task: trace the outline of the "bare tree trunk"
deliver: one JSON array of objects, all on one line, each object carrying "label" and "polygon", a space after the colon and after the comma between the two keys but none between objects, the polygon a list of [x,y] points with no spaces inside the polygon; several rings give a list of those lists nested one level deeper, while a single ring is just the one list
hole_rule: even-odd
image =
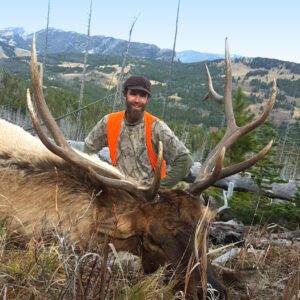
[{"label": "bare tree trunk", "polygon": [[279,158],[279,162],[281,163],[283,158],[283,154],[287,139],[289,132],[289,127],[290,125],[289,120],[291,120],[292,116],[292,108],[289,113],[289,116],[287,120],[287,125],[284,138],[282,145],[282,148],[281,153]]},{"label": "bare tree trunk", "polygon": [[293,172],[292,179],[296,179],[297,176],[298,164],[300,153],[299,147],[297,147],[297,151],[296,158],[294,166],[294,170]]},{"label": "bare tree trunk", "polygon": [[78,110],[79,110],[77,118],[78,120],[76,134],[75,139],[78,140],[80,136],[81,122],[81,114],[82,110],[81,110],[83,99],[84,88],[85,84],[86,72],[86,68],[88,55],[90,38],[90,27],[91,23],[92,7],[92,0],[90,2],[90,7],[88,23],[87,40],[85,52],[84,57],[84,63],[81,81],[80,92],[78,104]]},{"label": "bare tree trunk", "polygon": [[234,183],[234,191],[249,192],[257,193],[259,192],[263,195],[265,195],[271,198],[275,198],[293,202],[294,201],[297,188],[300,184],[300,181],[294,180],[290,180],[286,183],[273,183],[268,191],[263,189],[260,191],[254,180],[250,177],[243,177],[238,174],[236,174],[217,181],[214,185],[215,186],[223,189],[227,189],[230,182]]},{"label": "bare tree trunk", "polygon": [[198,161],[204,161],[204,154],[207,147],[208,139],[207,135],[205,133],[204,138],[200,149]]},{"label": "bare tree trunk", "polygon": [[186,121],[185,120],[184,125],[182,131],[182,133],[180,139],[185,145],[186,143],[188,138],[189,132],[188,130]]},{"label": "bare tree trunk", "polygon": [[129,36],[126,47],[124,50],[122,55],[123,57],[121,69],[118,80],[115,96],[113,108],[113,111],[118,111],[120,110],[122,94],[122,87],[124,76],[124,71],[127,61],[127,59],[131,42],[131,38],[133,29],[138,17],[135,17],[130,29],[129,34]]},{"label": "bare tree trunk", "polygon": [[162,119],[166,121],[167,115],[168,100],[170,89],[170,85],[172,78],[173,71],[174,59],[176,54],[175,50],[176,46],[177,33],[178,27],[178,23],[180,7],[180,0],[178,0],[177,14],[176,21],[175,31],[174,40],[173,46],[172,55],[170,66],[169,73],[166,84],[166,94],[164,99],[163,110]]},{"label": "bare tree trunk", "polygon": [[[48,0],[48,4],[47,17],[47,21],[45,37],[45,45],[44,49],[43,66],[43,71],[45,71],[46,61],[48,46],[48,38],[49,24],[50,8],[50,0]],[[43,77],[40,78],[43,80]],[[42,85],[43,87],[43,84]]]}]

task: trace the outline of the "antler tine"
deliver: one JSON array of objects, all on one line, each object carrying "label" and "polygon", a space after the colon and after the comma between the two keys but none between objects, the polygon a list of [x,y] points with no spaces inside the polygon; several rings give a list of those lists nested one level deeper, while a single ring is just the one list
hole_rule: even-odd
[{"label": "antler tine", "polygon": [[211,171],[214,165],[218,152],[224,147],[227,149],[236,141],[242,136],[248,133],[257,127],[265,121],[269,114],[275,102],[276,98],[276,83],[274,79],[273,84],[271,95],[266,105],[262,114],[253,121],[239,128],[236,124],[233,112],[231,96],[231,79],[229,80],[228,76],[231,76],[231,69],[229,57],[229,52],[226,39],[226,52],[225,56],[226,72],[226,80],[224,98],[225,114],[227,121],[227,126],[226,133],[218,144],[211,152],[204,163],[202,167],[200,172],[204,174]]},{"label": "antler tine", "polygon": [[276,95],[277,91],[276,86],[276,80],[274,79],[273,81],[271,93],[270,97],[264,108],[263,112],[254,120],[248,124],[247,124],[242,127],[240,127],[240,130],[245,134],[249,132],[263,123],[267,118],[269,114],[272,109],[276,99]]},{"label": "antler tine", "polygon": [[[163,158],[163,145],[161,141],[159,143],[159,149],[155,170],[155,174],[150,187],[137,187],[130,182],[124,181],[126,180],[119,181],[118,188],[123,189],[147,201],[154,200],[158,192],[160,185],[161,177],[161,173]],[[99,175],[95,173],[95,177],[104,182],[108,185],[112,185],[111,184],[112,179],[103,178],[105,179],[103,181],[103,179],[99,177]],[[95,171],[91,170],[89,171],[93,172]],[[114,179],[114,181],[118,181],[116,180]]]},{"label": "antler tine", "polygon": [[[36,132],[42,142],[50,151],[74,165],[85,171],[96,186],[104,186],[113,188],[122,189],[142,199],[143,200],[147,200],[149,196],[148,189],[147,188],[139,187],[132,183],[123,179],[109,177],[103,176],[97,173],[94,169],[99,169],[99,166],[90,164],[89,161],[82,157],[74,151],[70,151],[56,145],[51,142],[46,135],[42,129],[34,109],[29,90],[27,90],[27,104],[29,112],[31,116],[32,122]],[[110,173],[105,175],[111,175]]]},{"label": "antler tine", "polygon": [[56,145],[50,142],[50,141],[42,129],[36,114],[34,110],[30,95],[29,90],[27,90],[27,104],[29,112],[31,116],[32,122],[35,130],[42,142],[50,151],[74,165],[81,168],[85,170],[92,181],[97,186],[103,186],[120,189],[124,190],[142,199],[146,200],[148,197],[147,189],[143,188],[139,188],[133,183],[129,181],[116,178],[107,177],[99,174],[95,171],[96,168],[90,164],[80,163],[85,159],[75,152],[68,152],[63,148]]},{"label": "antler tine", "polygon": [[[233,112],[232,101],[232,91],[231,66],[229,49],[227,39],[226,37],[225,42],[225,80],[224,97],[219,95],[222,99],[222,103],[224,103],[224,110],[227,126],[226,132],[224,136],[217,146],[211,151],[202,166],[199,174],[206,174],[210,172],[214,166],[219,153],[223,147],[228,149],[230,145],[229,145],[224,141],[228,141],[228,137],[232,135],[233,131],[236,131],[237,128]],[[209,75],[208,80],[212,78]],[[209,82],[209,86],[211,85]]]},{"label": "antler tine", "polygon": [[223,96],[219,94],[214,90],[212,80],[208,67],[206,63],[205,65],[206,74],[208,83],[208,88],[209,92],[208,93],[204,98],[204,100],[206,100],[210,97],[217,101],[217,102],[222,103],[223,103]]},{"label": "antler tine", "polygon": [[53,153],[62,158],[68,162],[89,172],[89,167],[101,173],[105,176],[111,178],[115,178],[122,179],[122,177],[116,173],[111,172],[108,170],[104,169],[100,166],[85,158],[76,152],[70,147],[64,148],[52,143],[44,132],[40,124],[37,116],[34,109],[29,90],[27,90],[27,105],[32,121],[35,130],[40,139],[45,146]]},{"label": "antler tine", "polygon": [[[231,102],[231,91],[232,82],[230,58],[229,48],[228,46],[227,37],[225,40],[225,58],[226,78],[225,91],[224,96],[223,96],[219,94],[214,90],[211,76],[207,64],[205,64],[205,68],[207,79],[209,92],[208,93],[204,98],[204,100],[208,99],[210,97],[220,103],[223,103],[225,97],[230,100],[229,102]],[[229,115],[233,115],[232,104],[231,107],[231,112],[230,109],[230,104],[228,104],[227,106],[229,105],[228,110]],[[224,102],[228,102],[228,100],[227,101]],[[226,112],[225,115],[227,115]]]},{"label": "antler tine", "polygon": [[151,200],[155,198],[158,192],[160,186],[161,178],[161,174],[163,158],[163,145],[161,141],[159,143],[157,160],[155,170],[155,174],[151,185],[149,189],[149,199]]},{"label": "antler tine", "polygon": [[268,101],[265,106],[263,112],[256,119],[249,123],[241,127],[236,127],[233,129],[227,129],[226,133],[218,144],[211,152],[203,164],[201,168],[200,173],[204,174],[210,171],[210,169],[214,166],[214,162],[216,158],[217,153],[224,145],[228,149],[231,145],[241,137],[245,135],[263,123],[266,119],[271,111],[276,99],[276,82],[277,81],[273,80],[272,92]]},{"label": "antler tine", "polygon": [[227,123],[227,129],[228,131],[232,131],[236,130],[237,127],[233,111],[232,98],[232,77],[231,62],[228,43],[227,38],[225,40],[225,72],[226,72],[225,76],[226,80],[225,79],[224,98],[224,110]]},{"label": "antler tine", "polygon": [[[256,128],[264,122],[268,116],[275,102],[276,96],[276,81],[274,80],[270,97],[266,105],[265,105],[263,113],[251,122],[241,127],[237,126],[233,111],[232,98],[232,75],[230,57],[228,44],[226,37],[225,46],[225,63],[226,75],[224,93],[223,101],[224,103],[224,110],[227,123],[227,126],[225,134],[221,140],[210,153],[201,167],[198,177],[193,185],[199,185],[199,187],[193,187],[192,190],[195,191],[203,190],[202,181],[206,179],[208,175],[206,174],[211,174],[219,158],[220,153],[224,147],[227,149],[241,137],[248,133],[252,130]],[[221,170],[217,177],[214,177],[215,181],[219,179],[242,171],[251,166],[263,157],[271,147],[273,141],[263,148],[257,155],[241,163],[230,166]],[[208,80],[209,92],[216,101],[217,99],[213,94],[215,93],[213,89],[210,75],[207,67],[206,66]]]},{"label": "antler tine", "polygon": [[68,144],[56,123],[49,110],[44,97],[42,89],[39,74],[36,65],[37,61],[35,43],[35,39],[33,35],[32,49],[31,70],[31,76],[34,94],[37,108],[46,126],[52,135],[56,143],[57,144],[52,143],[47,136],[43,131],[41,127],[36,114],[35,114],[29,91],[27,91],[27,102],[32,121],[35,128],[36,132],[41,140],[44,144],[49,150],[70,163],[71,163],[86,169],[87,171],[87,165],[91,166],[94,169],[101,174],[108,177],[114,178],[118,178],[122,179],[123,178],[115,173],[103,168],[89,160],[83,157],[74,151]]},{"label": "antler tine", "polygon": [[35,34],[33,34],[32,42],[31,61],[31,76],[32,84],[38,111],[50,133],[51,133],[57,145],[62,146],[69,148],[70,147],[61,132],[57,124],[51,114],[45,101],[39,73],[37,69],[37,56],[36,51]]},{"label": "antler tine", "polygon": [[247,169],[254,165],[257,162],[263,158],[268,152],[271,148],[273,143],[273,140],[272,140],[262,149],[261,149],[259,153],[249,159],[244,161],[222,169],[222,170],[220,173],[218,180],[232,175],[238,173]]},{"label": "antler tine", "polygon": [[224,146],[221,151],[219,153],[215,166],[212,172],[203,177],[199,174],[196,179],[189,187],[187,190],[190,193],[195,195],[199,194],[210,186],[216,181],[217,181],[219,177],[222,170],[223,164],[224,159],[226,150]]},{"label": "antler tine", "polygon": [[27,89],[27,107],[30,114],[34,129],[37,134],[42,142],[50,151],[59,156],[61,156],[62,153],[61,148],[57,147],[51,142],[43,131],[40,124],[37,116],[35,112],[31,98],[29,89]]}]

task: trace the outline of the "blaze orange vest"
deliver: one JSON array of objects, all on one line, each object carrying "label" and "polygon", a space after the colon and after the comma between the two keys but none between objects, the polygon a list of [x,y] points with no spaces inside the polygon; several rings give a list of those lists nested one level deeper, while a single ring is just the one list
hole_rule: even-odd
[{"label": "blaze orange vest", "polygon": [[[110,157],[113,165],[117,164],[116,163],[117,151],[118,140],[120,132],[121,124],[125,114],[125,111],[122,111],[109,114],[108,117],[106,126],[107,130],[107,135],[108,145],[110,152]],[[156,117],[146,112],[144,112],[145,131],[146,143],[149,158],[152,166],[155,171],[156,161],[157,163],[157,158],[153,149],[151,138],[152,136],[152,122],[158,119]],[[162,172],[161,176],[164,177],[166,176],[166,163],[167,162],[163,161],[162,166]]]}]

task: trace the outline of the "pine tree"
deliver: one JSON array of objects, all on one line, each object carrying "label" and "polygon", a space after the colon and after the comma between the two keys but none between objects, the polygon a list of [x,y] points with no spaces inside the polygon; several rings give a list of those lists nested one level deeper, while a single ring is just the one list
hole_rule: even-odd
[{"label": "pine tree", "polygon": [[[256,163],[249,171],[254,175],[254,179],[259,188],[266,190],[271,189],[271,185],[274,183],[279,183],[286,182],[280,176],[280,172],[283,166],[276,158],[276,151],[277,145],[278,144],[274,143],[268,154],[261,160]],[[260,151],[261,145],[267,144],[272,138],[273,140],[276,136],[276,132],[271,126],[270,122],[267,121],[259,128],[255,138],[256,142],[256,151]]]},{"label": "pine tree", "polygon": [[[255,152],[256,148],[255,132],[250,132],[250,133],[242,137],[234,144],[228,149],[226,151],[226,164],[232,164],[240,162],[246,159],[246,156],[251,152]],[[251,102],[247,101],[241,87],[238,87],[237,91],[233,94],[233,108],[237,125],[242,126],[248,123],[253,119],[254,115],[247,113],[250,103]],[[216,143],[221,139],[225,132],[225,129],[222,129],[212,135]]]},{"label": "pine tree", "polygon": [[[226,151],[227,158],[226,159],[226,163],[231,164],[240,162],[246,159],[255,153],[259,152],[263,146],[276,137],[276,131],[271,126],[270,122],[267,121],[254,131],[241,138]],[[276,161],[276,143],[274,143],[272,148],[267,155],[249,170],[254,176],[254,178],[259,188],[269,189],[272,183],[284,182],[280,177],[281,164]],[[237,125],[242,126],[252,121],[255,116],[253,113],[249,113],[249,107],[250,103],[246,98],[241,87],[239,87],[233,96],[233,108]],[[224,134],[224,129],[217,132],[214,136],[215,141],[219,141]]]}]

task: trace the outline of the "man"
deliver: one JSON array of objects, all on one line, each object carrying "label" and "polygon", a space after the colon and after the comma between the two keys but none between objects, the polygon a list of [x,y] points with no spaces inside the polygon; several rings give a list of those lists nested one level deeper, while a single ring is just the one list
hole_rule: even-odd
[{"label": "man", "polygon": [[163,189],[171,188],[186,176],[192,164],[192,158],[189,152],[182,142],[178,139],[167,125],[162,121],[145,111],[151,95],[151,84],[149,80],[143,77],[137,76],[131,76],[125,82],[123,86],[123,96],[126,102],[126,110],[104,116],[96,125],[89,134],[85,140],[85,148],[87,153],[97,153],[104,147],[108,146],[110,153],[110,157],[113,165],[117,167],[126,177],[134,179],[143,185],[150,185],[154,172],[159,141],[163,142],[163,158],[167,166],[163,165],[161,187]]}]

